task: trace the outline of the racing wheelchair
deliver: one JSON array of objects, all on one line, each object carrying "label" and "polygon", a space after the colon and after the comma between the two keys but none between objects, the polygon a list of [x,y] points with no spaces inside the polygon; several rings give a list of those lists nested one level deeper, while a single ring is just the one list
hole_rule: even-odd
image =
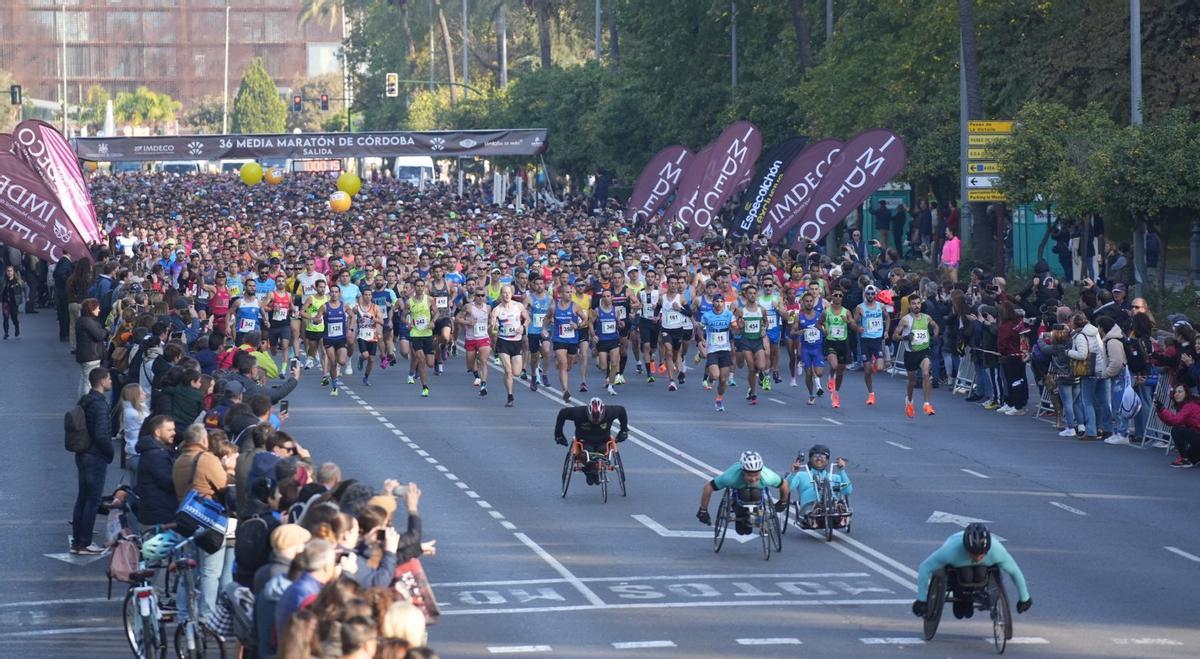
[{"label": "racing wheelchair", "polygon": [[772,550],[782,552],[782,534],[778,515],[775,511],[768,487],[761,488],[726,489],[721,499],[713,525],[714,533],[714,552],[720,552],[726,533],[731,522],[736,523],[739,510],[744,511],[746,521],[760,536],[765,560],[769,560]]},{"label": "racing wheelchair", "polygon": [[561,483],[561,495],[564,499],[568,492],[573,472],[584,472],[590,464],[594,464],[598,478],[602,501],[607,503],[610,474],[615,475],[622,496],[626,496],[626,475],[616,441],[609,437],[602,452],[585,450],[583,442],[577,438],[572,441],[564,459]]},{"label": "racing wheelchair", "polygon": [[923,619],[925,640],[932,640],[938,628],[945,603],[958,603],[965,608],[969,602],[971,614],[975,611],[988,611],[992,623],[994,646],[998,654],[1003,654],[1008,640],[1012,638],[1012,613],[1009,600],[1003,583],[1000,568],[993,566],[972,565],[960,568],[949,566],[932,575],[927,595],[926,611]]},{"label": "racing wheelchair", "polygon": [[843,485],[832,481],[833,470],[837,466],[832,466],[827,478],[824,471],[812,471],[804,464],[804,469],[809,473],[817,492],[817,498],[808,514],[803,514],[799,500],[792,501],[785,512],[782,529],[785,534],[794,508],[795,515],[802,528],[822,531],[827,541],[832,541],[835,528],[840,528],[849,535],[851,531],[851,524],[853,513],[848,496],[842,491]]}]

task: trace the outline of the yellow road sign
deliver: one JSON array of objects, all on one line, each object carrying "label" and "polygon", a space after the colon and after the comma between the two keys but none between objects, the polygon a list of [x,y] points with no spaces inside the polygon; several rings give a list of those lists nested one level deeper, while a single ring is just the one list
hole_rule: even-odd
[{"label": "yellow road sign", "polygon": [[968,121],[968,133],[1011,133],[1014,122],[1010,120],[995,120],[997,121],[985,120],[980,121]]},{"label": "yellow road sign", "polygon": [[968,202],[993,202],[1006,201],[1007,199],[1003,193],[996,189],[969,189],[967,192]]},{"label": "yellow road sign", "polygon": [[975,148],[967,148],[967,157],[969,161],[973,161],[984,160],[989,161],[995,159],[995,153],[991,148],[985,147],[979,147]]},{"label": "yellow road sign", "polygon": [[1011,134],[970,134],[968,137],[968,146],[986,146],[1001,141],[1010,139]]},{"label": "yellow road sign", "polygon": [[980,161],[978,162],[969,162],[967,168],[969,174],[992,174],[999,173],[1000,169],[998,163],[991,161]]}]

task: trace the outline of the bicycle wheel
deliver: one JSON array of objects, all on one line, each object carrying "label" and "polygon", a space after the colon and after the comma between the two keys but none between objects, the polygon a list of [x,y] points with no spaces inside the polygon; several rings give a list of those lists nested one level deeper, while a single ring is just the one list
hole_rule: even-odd
[{"label": "bicycle wheel", "polygon": [[626,482],[626,477],[622,459],[619,451],[613,451],[613,456],[619,483],[621,494],[623,497],[627,495]]},{"label": "bicycle wheel", "polygon": [[716,519],[714,521],[714,553],[719,552],[722,546],[728,525],[730,512],[729,509],[729,496],[727,491],[718,506]]},{"label": "bicycle wheel", "polygon": [[933,639],[938,628],[943,610],[946,592],[945,576],[939,573],[934,575],[931,579],[929,588],[927,592],[927,605],[925,615],[923,619],[924,629],[924,639],[928,641]]},{"label": "bicycle wheel", "polygon": [[131,588],[127,593],[123,603],[123,619],[126,638],[133,654],[141,659],[165,659],[167,649],[166,644],[165,627],[150,615],[141,615],[135,591]]},{"label": "bicycle wheel", "polygon": [[571,451],[569,449],[564,460],[562,475],[561,490],[561,495],[564,499],[567,494],[573,469],[573,461],[574,457]]},{"label": "bicycle wheel", "polygon": [[1007,641],[1012,638],[1012,626],[1011,611],[1006,592],[999,576],[993,574],[989,579],[989,586],[990,616],[992,621],[994,646],[998,654],[1003,654],[1006,648]]},{"label": "bicycle wheel", "polygon": [[176,659],[225,659],[226,655],[223,638],[213,630],[199,623],[192,621],[187,621],[177,626],[175,637]]}]

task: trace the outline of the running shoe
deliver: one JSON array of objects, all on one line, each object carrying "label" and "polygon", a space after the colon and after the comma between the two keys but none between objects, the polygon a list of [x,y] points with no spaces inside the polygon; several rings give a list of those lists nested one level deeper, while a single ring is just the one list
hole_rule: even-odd
[{"label": "running shoe", "polygon": [[512,394],[508,394],[505,406],[510,408],[514,406],[514,397]]},{"label": "running shoe", "polygon": [[344,370],[344,374],[347,375],[353,375],[354,371],[354,370],[351,364],[347,363]]},{"label": "running shoe", "polygon": [[831,404],[834,409],[840,408],[840,397],[837,391],[833,391],[831,394]]},{"label": "running shoe", "polygon": [[532,392],[537,392],[539,383],[536,376],[530,379],[530,388]]},{"label": "running shoe", "polygon": [[905,415],[909,418],[915,418],[915,411],[913,403],[910,401],[905,402]]},{"label": "running shoe", "polygon": [[1180,454],[1175,461],[1170,464],[1171,467],[1176,468],[1191,468],[1196,465],[1190,461],[1181,455]]},{"label": "running shoe", "polygon": [[1130,445],[1131,443],[1128,437],[1121,433],[1116,433],[1105,439],[1104,442],[1111,445]]},{"label": "running shoe", "polygon": [[328,375],[324,375],[321,381],[321,385],[322,387],[329,386],[330,382],[330,378]]},{"label": "running shoe", "polygon": [[335,397],[339,395],[339,390],[335,383],[335,385],[331,388],[330,392],[330,396],[331,396]]},{"label": "running shoe", "polygon": [[722,399],[718,398],[715,402],[715,410],[718,412],[724,412],[725,410]]},{"label": "running shoe", "polygon": [[643,373],[643,368],[641,363],[639,362],[635,362],[635,373],[639,375]]},{"label": "running shoe", "polygon": [[736,387],[737,383],[735,377],[731,374],[728,378],[727,382],[727,386],[732,387]]},{"label": "running shoe", "polygon": [[693,364],[699,365],[698,364],[700,363],[701,357],[699,353],[698,353],[694,356],[693,360]]},{"label": "running shoe", "polygon": [[414,375],[410,374],[407,377],[406,383],[409,384],[415,384],[416,382]]},{"label": "running shoe", "polygon": [[655,383],[655,379],[653,375],[651,374],[647,376],[647,384],[651,384]]},{"label": "running shoe", "polygon": [[657,370],[660,375],[666,374],[667,370],[667,366],[665,363],[662,363],[658,364]]},{"label": "running shoe", "polygon": [[936,414],[935,410],[929,402],[925,402],[923,405],[923,411],[928,417]]},{"label": "running shoe", "polygon": [[104,554],[105,548],[95,543],[93,543],[85,547],[70,547],[70,553],[74,555],[90,555],[94,556]]},{"label": "running shoe", "polygon": [[[364,357],[360,354],[358,358],[357,359],[357,368],[361,371],[364,367]],[[346,373],[349,374],[351,373]]]},{"label": "running shoe", "polygon": [[609,395],[612,396],[617,396],[617,392],[616,391],[613,387],[612,385],[608,385],[606,389]]},{"label": "running shoe", "polygon": [[772,387],[772,378],[768,375],[764,374],[761,384],[763,391],[771,391]]},{"label": "running shoe", "polygon": [[782,383],[782,378],[777,370],[773,370],[771,376],[773,379],[774,383],[778,384]]},{"label": "running shoe", "polygon": [[1013,408],[1006,403],[995,410],[997,413],[1004,414],[1008,414]]},{"label": "running shoe", "polygon": [[310,357],[305,361],[305,367],[304,365],[305,370],[309,370],[313,368],[315,364],[314,358]]},{"label": "running shoe", "polygon": [[1072,438],[1076,437],[1077,433],[1075,429],[1071,428],[1066,428],[1058,432],[1058,436]]},{"label": "running shoe", "polygon": [[541,377],[541,386],[545,387],[549,387],[550,385],[549,386],[548,376],[543,373]]},{"label": "running shoe", "polygon": [[385,371],[391,361],[391,357],[387,355],[383,355],[380,359],[380,368]]},{"label": "running shoe", "polygon": [[825,391],[823,387],[819,378],[814,378],[816,383],[816,396],[824,396]]},{"label": "running shoe", "polygon": [[681,372],[678,373],[677,378],[678,384],[681,385],[685,384],[686,377],[685,373],[681,371]]},{"label": "running shoe", "polygon": [[989,400],[982,405],[983,408],[990,411],[998,410],[1001,406],[995,401]]},{"label": "running shoe", "polygon": [[370,383],[368,377],[369,376],[363,376],[362,381],[363,385],[368,387],[372,385]]},{"label": "running shoe", "polygon": [[677,386],[674,382],[670,382],[668,385],[667,390],[671,392],[673,392],[677,390]]},{"label": "running shoe", "polygon": [[703,382],[703,386],[706,391],[708,391],[712,390],[712,384],[706,378]]},{"label": "running shoe", "polygon": [[493,364],[497,365],[498,367],[502,363],[498,355],[497,356],[493,356],[491,360]]},{"label": "running shoe", "polygon": [[753,406],[757,405],[758,399],[757,395],[755,394],[751,394],[749,398],[749,404]]},{"label": "running shoe", "polygon": [[519,378],[522,380],[528,380],[529,378],[529,374],[527,370],[523,369],[519,374]]},{"label": "running shoe", "polygon": [[831,391],[835,389],[835,377],[831,375],[828,381],[828,389],[831,390]]},{"label": "running shoe", "polygon": [[615,385],[622,385],[626,383],[625,377],[621,374],[617,374],[615,377],[614,382]]},{"label": "running shoe", "polygon": [[790,386],[793,387],[797,387],[798,385],[796,377],[795,378],[794,376],[790,378]]},{"label": "running shoe", "polygon": [[1010,408],[1005,414],[1009,416],[1024,416],[1028,413],[1026,408]]},{"label": "running shoe", "polygon": [[430,392],[430,388],[427,386],[422,386],[421,392],[421,396],[424,397],[428,397]]},{"label": "running shoe", "polygon": [[582,393],[587,393],[588,391],[588,387],[586,382],[581,382],[579,388],[579,392]]},{"label": "running shoe", "polygon": [[870,392],[867,398],[866,403],[869,407],[875,405],[876,401],[875,392]]},{"label": "running shoe", "polygon": [[564,390],[562,394],[562,397],[565,403],[570,401],[570,395],[569,391],[565,390]]},{"label": "running shoe", "polygon": [[816,400],[815,396],[810,395],[807,400],[807,404],[811,406],[815,404]]},{"label": "running shoe", "polygon": [[473,381],[473,386],[478,388],[481,384],[481,378],[476,374]]},{"label": "running shoe", "polygon": [[486,383],[482,383],[479,389],[479,396],[482,397],[486,397],[487,395],[487,388]]}]

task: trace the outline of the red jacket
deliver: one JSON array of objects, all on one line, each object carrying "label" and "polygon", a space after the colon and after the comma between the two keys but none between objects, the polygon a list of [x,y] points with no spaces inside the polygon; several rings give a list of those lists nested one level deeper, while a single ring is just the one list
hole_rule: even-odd
[{"label": "red jacket", "polygon": [[1178,412],[1174,412],[1165,407],[1158,410],[1158,415],[1161,420],[1169,426],[1176,427],[1182,427],[1193,431],[1200,432],[1200,401],[1194,400],[1187,400]]}]

